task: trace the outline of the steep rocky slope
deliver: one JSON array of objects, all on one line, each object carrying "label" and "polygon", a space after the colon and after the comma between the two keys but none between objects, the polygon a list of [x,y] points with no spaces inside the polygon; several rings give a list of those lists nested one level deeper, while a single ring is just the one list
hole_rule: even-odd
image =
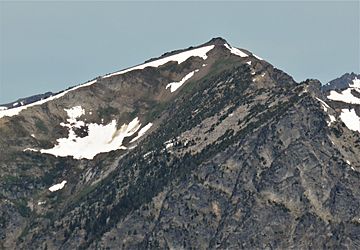
[{"label": "steep rocky slope", "polygon": [[[344,88],[322,88],[318,81],[310,79],[297,84],[290,76],[248,51],[231,47],[224,39],[216,38],[200,46],[171,52],[135,67],[103,76],[50,97],[24,106],[0,111],[0,225],[1,247],[12,249],[66,249],[81,248],[100,249],[217,248],[221,249],[256,248],[360,248],[360,130],[356,129],[356,117],[360,117],[359,104],[330,99],[331,91],[348,91],[357,99],[358,82],[355,76]],[[349,118],[345,106],[353,115]]]}]

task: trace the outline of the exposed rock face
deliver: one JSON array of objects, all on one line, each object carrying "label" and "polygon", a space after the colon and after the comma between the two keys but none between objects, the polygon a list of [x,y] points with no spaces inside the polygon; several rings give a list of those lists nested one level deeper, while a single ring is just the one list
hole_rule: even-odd
[{"label": "exposed rock face", "polygon": [[[360,131],[356,131],[344,118],[342,105],[348,105],[359,115],[358,105],[327,99],[332,88],[321,88],[321,84],[314,79],[296,83],[290,76],[248,52],[231,47],[220,37],[200,46],[172,52],[147,62],[154,65],[171,56],[184,59],[181,63],[172,60],[160,65],[130,71],[98,78],[95,82],[76,89],[48,102],[25,109],[15,115],[0,117],[0,166],[1,170],[0,233],[2,247],[12,249],[68,249],[79,248],[102,249],[156,249],[160,248],[191,249],[316,248],[360,248]],[[103,130],[94,135],[96,128],[102,129],[115,121],[117,125],[111,141],[122,137],[121,146],[109,152],[102,151],[92,158],[57,157],[44,151],[62,144],[59,140],[69,138],[76,143],[93,135],[97,146]],[[61,189],[51,192],[48,188],[65,181]],[[166,85],[177,82],[178,88],[172,92]],[[187,58],[183,54],[197,49],[197,54]],[[205,52],[205,46],[213,46]],[[183,79],[192,72],[191,77]],[[73,151],[80,150],[74,146]]]}]

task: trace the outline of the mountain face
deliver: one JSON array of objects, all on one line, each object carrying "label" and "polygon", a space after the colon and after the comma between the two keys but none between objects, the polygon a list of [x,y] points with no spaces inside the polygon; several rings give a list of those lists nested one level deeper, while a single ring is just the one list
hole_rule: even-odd
[{"label": "mountain face", "polygon": [[324,91],[337,90],[342,90],[350,87],[350,85],[352,85],[354,80],[356,79],[360,79],[360,74],[350,73],[351,74],[347,73],[340,77],[329,82],[322,87],[323,92]]},{"label": "mountain face", "polygon": [[170,52],[137,66],[96,78],[86,83],[18,107],[4,107],[0,112],[0,247],[7,249],[193,249],[313,248],[360,249],[360,83],[359,76],[346,75],[344,85],[341,78],[323,87],[319,81],[310,79],[300,83],[295,82],[293,78],[247,50],[232,47],[223,38],[216,38],[200,46]]}]

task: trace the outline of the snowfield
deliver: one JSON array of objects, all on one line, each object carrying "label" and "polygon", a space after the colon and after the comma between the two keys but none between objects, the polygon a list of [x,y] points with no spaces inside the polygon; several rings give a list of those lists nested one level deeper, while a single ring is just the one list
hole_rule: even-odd
[{"label": "snowfield", "polygon": [[360,93],[360,79],[355,78],[352,82],[352,84],[349,84],[349,88],[346,89],[339,93],[334,90],[330,91],[330,94],[326,97],[329,99],[335,101],[339,101],[351,104],[360,104],[360,98],[357,97],[352,94],[351,91],[356,91]]},{"label": "snowfield", "polygon": [[170,91],[173,92],[177,90],[179,88],[188,80],[196,73],[194,72],[196,72],[200,71],[197,69],[189,73],[184,77],[183,77],[181,81],[177,82],[174,82],[167,84],[166,89],[170,88]]},{"label": "snowfield", "polygon": [[[28,148],[23,151],[38,151],[42,153],[49,154],[62,157],[71,156],[75,159],[93,159],[98,153],[108,152],[119,149],[126,150],[127,148],[123,145],[123,141],[126,137],[130,137],[134,135],[139,131],[136,137],[131,142],[136,140],[145,134],[145,132],[152,126],[152,122],[148,124],[140,130],[141,125],[137,116],[128,124],[123,124],[118,130],[116,120],[112,120],[109,124],[104,125],[95,123],[85,124],[86,123],[77,119],[86,112],[79,106],[68,109],[65,109],[68,115],[67,123],[60,123],[61,126],[69,128],[69,132],[68,137],[57,139],[57,143],[53,148],[47,149],[40,149],[40,150]],[[79,128],[83,126],[88,128],[88,135],[81,138],[76,135],[74,128]]]},{"label": "snowfield", "polygon": [[340,118],[350,130],[356,131],[360,133],[360,117],[356,115],[355,109],[342,109],[341,111]]},{"label": "snowfield", "polygon": [[348,88],[339,93],[333,90],[330,93],[327,98],[334,101],[339,101],[351,104],[360,104],[360,98],[355,97],[351,92],[354,89],[352,88]]}]

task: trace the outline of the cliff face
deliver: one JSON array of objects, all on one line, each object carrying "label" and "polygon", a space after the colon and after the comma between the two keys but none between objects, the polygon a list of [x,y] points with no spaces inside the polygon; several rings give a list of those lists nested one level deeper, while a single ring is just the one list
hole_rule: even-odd
[{"label": "cliff face", "polygon": [[[360,133],[340,106],[348,104],[328,98],[332,89],[322,89],[319,81],[313,80],[297,83],[288,75],[248,51],[231,47],[225,40],[218,38],[197,47],[171,52],[138,66],[101,77],[53,96],[40,103],[35,102],[24,107],[0,111],[1,230],[2,247],[20,249],[125,248],[195,248],[199,249],[214,248],[360,248]],[[360,116],[357,104],[350,104],[355,113],[352,121]],[[351,93],[356,97],[356,86]]]}]

